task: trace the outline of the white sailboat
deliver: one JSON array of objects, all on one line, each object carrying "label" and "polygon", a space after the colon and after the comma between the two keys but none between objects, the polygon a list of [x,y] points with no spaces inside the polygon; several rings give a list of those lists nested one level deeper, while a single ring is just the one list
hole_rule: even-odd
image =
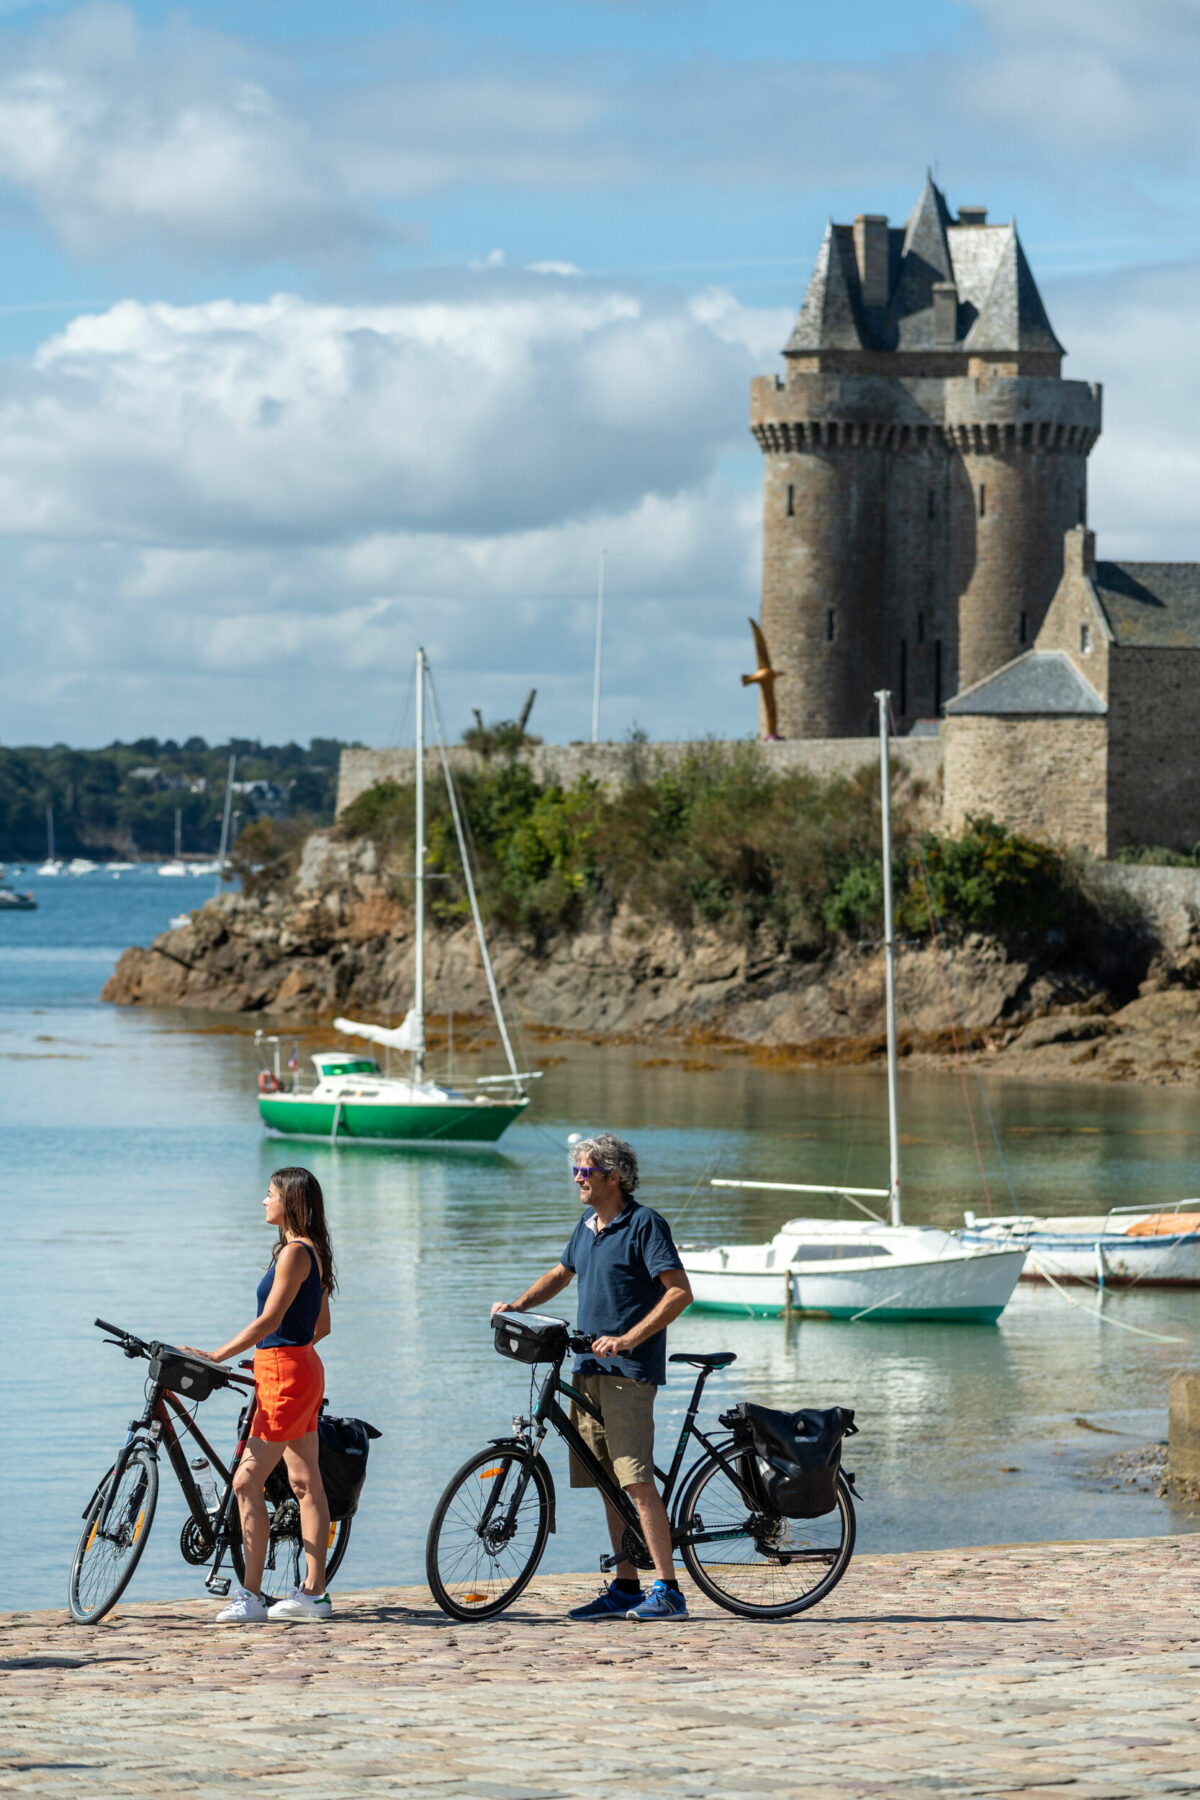
[{"label": "white sailboat", "polygon": [[[878,692],[881,771],[889,1136],[889,1186],[885,1189],[714,1178],[712,1186],[827,1195],[846,1199],[867,1217],[850,1221],[805,1217],[789,1219],[768,1243],[679,1247],[697,1307],[760,1316],[791,1314],[879,1320],[995,1321],[1006,1306],[1021,1273],[1025,1250],[967,1245],[958,1234],[902,1223],[898,1112],[888,713],[889,692]],[[887,1200],[886,1221],[864,1203],[871,1199]]]},{"label": "white sailboat", "polygon": [[448,796],[487,985],[509,1072],[464,1083],[438,1082],[427,1078],[425,1028],[425,699],[427,668],[423,648],[416,655],[416,710],[414,904],[414,998],[401,1026],[393,1028],[338,1017],[333,1024],[343,1034],[412,1054],[411,1074],[407,1080],[386,1075],[372,1057],[348,1050],[321,1051],[312,1057],[317,1084],[301,1087],[297,1057],[291,1090],[284,1088],[278,1037],[256,1032],[256,1041],[275,1045],[274,1069],[259,1074],[259,1110],[270,1133],[329,1141],[472,1147],[493,1144],[528,1104],[526,1084],[542,1071],[519,1071],[504,1018],[477,899],[462,824],[438,718],[435,689],[429,685]]}]

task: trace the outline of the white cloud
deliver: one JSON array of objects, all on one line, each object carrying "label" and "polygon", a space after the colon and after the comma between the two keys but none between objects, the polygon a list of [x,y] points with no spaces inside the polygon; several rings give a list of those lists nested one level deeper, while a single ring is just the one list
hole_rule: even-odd
[{"label": "white cloud", "polygon": [[1200,364],[1195,351],[1195,321],[1200,309],[1200,263],[1126,273],[1123,277],[1068,284],[1053,296],[1055,324],[1071,351],[1069,374],[1105,384],[1103,432],[1090,460],[1090,518],[1098,533],[1098,554],[1115,558],[1200,561]]},{"label": "white cloud", "polygon": [[757,511],[724,473],[730,457],[757,464],[744,419],[748,379],[758,364],[749,343],[778,340],[779,324],[714,293],[670,306],[634,291],[494,272],[467,293],[405,305],[333,307],[282,295],[264,303],[171,307],[131,301],[72,321],[0,385],[0,590],[9,646],[8,719],[32,708],[78,742],[60,710],[87,704],[89,735],[157,729],[207,681],[206,723],[216,693],[245,707],[248,681],[264,684],[254,703],[284,730],[299,704],[325,729],[370,735],[419,638],[435,653],[457,709],[527,677],[544,685],[541,726],[562,736],[577,733],[576,702],[587,686],[597,554],[609,551],[612,704],[662,732],[753,723],[730,683],[726,709],[710,707],[754,599]]},{"label": "white cloud", "polygon": [[102,0],[11,43],[0,83],[0,179],[33,204],[72,252],[107,255],[129,244],[151,244],[189,258],[216,253],[261,261],[289,255],[311,260],[382,234],[359,208],[316,130],[274,96],[266,84],[238,65],[248,60],[228,41],[178,22],[160,34],[143,33],[129,7]]}]

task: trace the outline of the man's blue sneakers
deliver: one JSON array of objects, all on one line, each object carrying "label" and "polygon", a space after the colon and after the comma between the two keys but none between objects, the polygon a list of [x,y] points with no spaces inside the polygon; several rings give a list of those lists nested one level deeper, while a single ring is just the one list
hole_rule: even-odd
[{"label": "man's blue sneakers", "polygon": [[643,1602],[646,1597],[639,1591],[637,1596],[618,1591],[614,1581],[593,1600],[569,1612],[567,1616],[572,1621],[595,1621],[613,1619],[623,1619],[629,1616],[630,1607]]},{"label": "man's blue sneakers", "polygon": [[688,1616],[686,1600],[679,1590],[668,1587],[665,1581],[658,1579],[653,1584],[648,1594],[635,1606],[625,1613],[627,1620],[642,1621],[686,1620]]}]

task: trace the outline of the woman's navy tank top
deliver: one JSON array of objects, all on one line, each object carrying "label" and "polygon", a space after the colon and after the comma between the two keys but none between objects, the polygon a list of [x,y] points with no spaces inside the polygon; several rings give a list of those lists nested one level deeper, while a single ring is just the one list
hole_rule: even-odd
[{"label": "woman's navy tank top", "polygon": [[[311,1267],[285,1313],[277,1329],[259,1341],[257,1348],[298,1347],[312,1344],[323,1298],[318,1259],[311,1246],[305,1245],[311,1260]],[[272,1289],[277,1265],[273,1262],[262,1278],[257,1288],[258,1316],[262,1314]]]}]

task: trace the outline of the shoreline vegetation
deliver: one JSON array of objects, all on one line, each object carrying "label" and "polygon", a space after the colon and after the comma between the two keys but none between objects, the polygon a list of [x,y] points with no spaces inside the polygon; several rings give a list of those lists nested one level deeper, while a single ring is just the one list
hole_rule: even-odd
[{"label": "shoreline vegetation", "polygon": [[[499,976],[517,1015],[535,1036],[540,1030],[746,1049],[770,1064],[869,1063],[883,1057],[882,876],[877,776],[772,775],[748,746],[705,744],[668,769],[635,738],[622,785],[609,790],[586,778],[569,787],[535,778],[510,727],[475,730],[476,766],[457,778]],[[897,779],[894,797],[900,1047],[911,1066],[944,1066],[970,1043],[1001,1073],[1200,1084],[1200,947],[1165,944],[1136,901],[1097,865],[977,816],[951,834],[932,828],[930,797]],[[359,796],[331,827],[314,831],[302,818],[261,818],[243,830],[234,856],[243,891],[223,895],[147,948],[126,951],[104,992],[113,1003],[175,1005],[257,1014],[297,1024],[343,1013],[401,1016],[411,996],[413,788],[383,781]],[[436,785],[427,796],[430,1012],[482,1013],[487,1006],[445,796]],[[1128,860],[1155,863],[1153,850]]]},{"label": "shoreline vegetation", "polygon": [[272,815],[308,831],[333,821],[341,742],[315,738],[307,748],[294,743],[276,747],[245,738],[211,746],[201,737],[192,737],[183,742],[146,738],[83,751],[59,744],[49,748],[0,746],[0,862],[27,862],[47,855],[47,810],[53,811],[55,847],[58,856],[97,856],[157,860],[173,854],[177,808],[186,851],[213,857],[219,848],[225,788],[231,754],[237,758],[234,805],[247,823]]}]

